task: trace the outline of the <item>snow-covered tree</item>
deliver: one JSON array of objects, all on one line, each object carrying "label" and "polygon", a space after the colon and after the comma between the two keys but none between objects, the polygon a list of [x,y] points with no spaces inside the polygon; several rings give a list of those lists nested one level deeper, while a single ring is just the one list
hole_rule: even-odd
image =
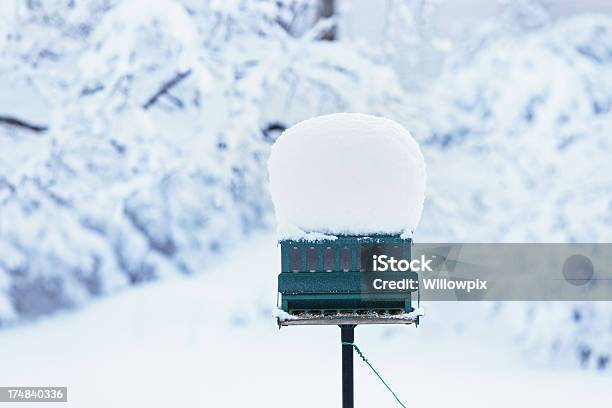
[{"label": "snow-covered tree", "polygon": [[[128,285],[178,272],[191,273],[203,271],[218,252],[252,230],[272,225],[265,167],[269,146],[285,127],[313,115],[344,110],[363,111],[391,115],[401,111],[403,97],[393,71],[370,56],[369,51],[338,42],[319,41],[333,22],[323,18],[313,25],[292,17],[291,10],[311,7],[304,2],[244,1],[181,2],[172,0],[16,2],[1,52],[0,79],[22,85],[26,109],[4,115],[41,126],[38,131],[7,121],[0,132],[1,151],[11,153],[0,158],[0,303],[0,322],[43,314]],[[43,113],[30,119],[27,104],[41,103]]]},{"label": "snow-covered tree", "polygon": [[[500,33],[497,40],[489,42],[483,39],[481,48],[473,51],[468,59],[463,53],[450,60],[442,75],[426,94],[428,109],[423,109],[432,132],[421,142],[428,167],[428,197],[416,239],[421,241],[490,242],[610,242],[612,235],[612,164],[610,160],[612,124],[612,20],[608,17],[583,16],[509,36]],[[600,369],[607,369],[612,347],[612,310],[608,304],[562,302],[550,303],[506,303],[498,315],[503,327],[536,354]]]},{"label": "snow-covered tree", "polygon": [[[356,111],[385,115],[403,123],[421,143],[429,173],[423,219],[414,239],[421,241],[603,242],[612,239],[610,143],[612,94],[612,22],[609,17],[581,17],[552,24],[544,2],[506,1],[500,21],[484,22],[453,43],[435,33],[430,18],[437,5],[435,1],[388,2],[383,42],[373,45],[344,42],[342,32],[330,42],[344,3],[297,0],[157,0],[7,0],[0,3],[0,325],[48,313],[127,286],[171,274],[203,272],[223,249],[256,229],[272,227],[265,167],[269,146],[284,128],[313,115],[342,111]],[[496,310],[497,319],[532,350],[557,357],[567,355],[588,367],[608,368],[611,333],[608,305],[559,303],[546,305],[510,304]],[[334,15],[320,5],[334,3]]]}]

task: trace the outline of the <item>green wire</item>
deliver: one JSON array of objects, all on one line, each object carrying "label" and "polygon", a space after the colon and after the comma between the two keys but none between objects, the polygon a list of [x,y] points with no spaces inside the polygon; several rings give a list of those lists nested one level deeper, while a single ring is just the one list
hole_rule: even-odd
[{"label": "green wire", "polygon": [[395,393],[383,379],[373,366],[369,362],[359,348],[355,343],[347,342],[341,342],[342,345],[348,345],[354,347],[354,348],[358,354],[362,359],[371,369],[376,375],[383,384],[403,408],[407,408],[406,407]]}]

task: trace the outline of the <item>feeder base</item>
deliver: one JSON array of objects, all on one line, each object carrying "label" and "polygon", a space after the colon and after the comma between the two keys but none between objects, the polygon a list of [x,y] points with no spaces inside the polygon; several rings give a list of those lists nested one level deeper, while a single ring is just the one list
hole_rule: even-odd
[{"label": "feeder base", "polygon": [[344,314],[338,314],[330,316],[317,315],[313,315],[306,313],[299,315],[284,314],[282,318],[277,318],[279,327],[284,326],[315,325],[349,325],[372,324],[402,324],[406,325],[413,324],[418,324],[420,318],[423,314],[422,310],[416,310],[410,313],[405,313],[393,315],[385,314],[370,314],[364,315],[352,314],[348,315]]}]

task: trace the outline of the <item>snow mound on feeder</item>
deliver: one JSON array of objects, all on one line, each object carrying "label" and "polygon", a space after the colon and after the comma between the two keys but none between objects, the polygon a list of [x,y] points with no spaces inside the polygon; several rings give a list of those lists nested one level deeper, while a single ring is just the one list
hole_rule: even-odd
[{"label": "snow mound on feeder", "polygon": [[418,223],[423,209],[425,182],[425,163],[418,145],[406,129],[392,120],[364,114],[339,113],[316,117],[299,123],[286,130],[273,145],[268,165],[270,178],[270,187],[276,214],[279,239],[322,239],[337,235],[398,234],[410,235]]}]

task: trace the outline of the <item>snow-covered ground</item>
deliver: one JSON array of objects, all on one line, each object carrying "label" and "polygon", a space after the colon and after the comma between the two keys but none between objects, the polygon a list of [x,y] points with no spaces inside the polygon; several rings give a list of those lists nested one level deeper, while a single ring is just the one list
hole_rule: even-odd
[{"label": "snow-covered ground", "polygon": [[[270,314],[275,301],[275,272],[278,268],[275,237],[265,234],[245,243],[208,272],[194,277],[178,277],[132,289],[90,304],[76,313],[67,313],[0,332],[0,385],[68,385],[69,406],[80,407],[179,407],[290,406],[295,407],[338,406],[340,402],[340,357],[339,330],[334,327],[277,328]],[[445,319],[445,304],[430,304],[420,327],[357,327],[356,342],[409,407],[440,407],[455,406],[488,407],[547,406],[564,407],[608,407],[612,398],[610,376],[527,362],[496,330],[459,333],[460,322]],[[356,399],[358,406],[395,406],[393,399],[368,369],[356,359]],[[463,304],[465,319],[478,318],[476,305]]]}]

